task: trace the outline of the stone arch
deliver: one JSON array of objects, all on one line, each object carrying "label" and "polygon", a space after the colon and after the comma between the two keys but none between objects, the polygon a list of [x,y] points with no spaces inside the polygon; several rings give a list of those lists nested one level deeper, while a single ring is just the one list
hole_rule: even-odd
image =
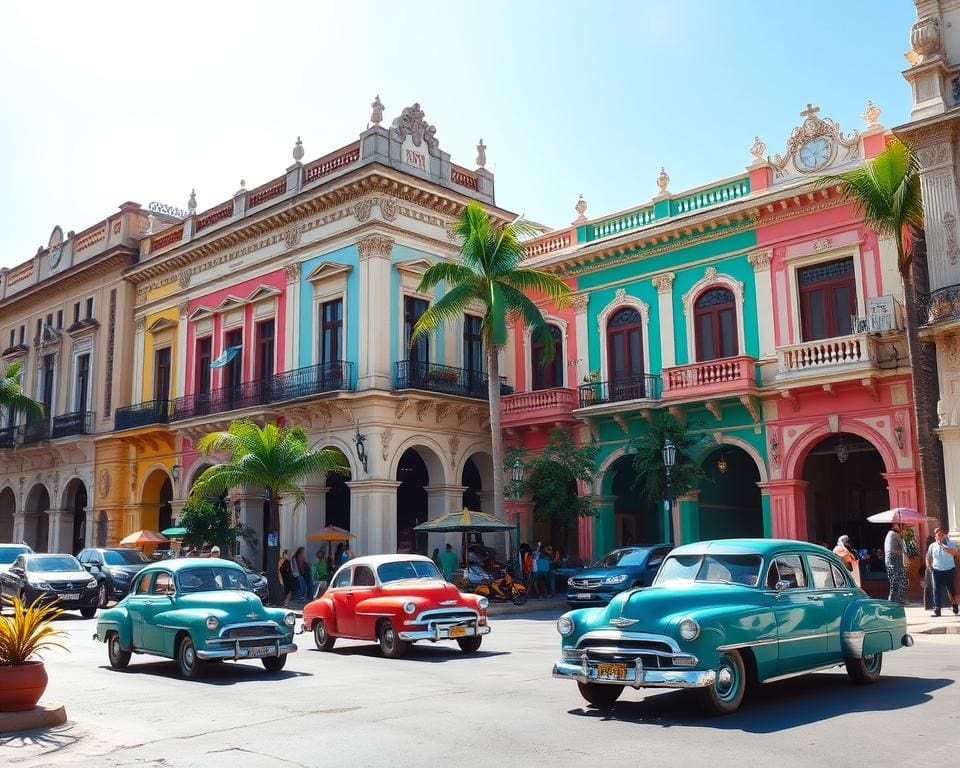
[{"label": "stone arch", "polygon": [[686,327],[688,362],[692,363],[697,360],[696,351],[695,304],[698,298],[706,291],[714,287],[723,287],[731,291],[734,295],[737,319],[737,331],[739,354],[745,356],[744,299],[744,287],[743,283],[728,275],[718,273],[714,267],[707,267],[703,277],[695,283],[682,297],[683,309]]},{"label": "stone arch", "polygon": [[140,499],[140,525],[142,529],[158,532],[172,525],[172,517],[173,481],[169,468],[163,464],[156,464],[148,470],[144,479]]},{"label": "stone arch", "polygon": [[850,419],[841,419],[836,430],[830,428],[830,424],[825,424],[807,429],[789,448],[782,463],[784,479],[800,479],[804,463],[810,452],[818,443],[834,434],[846,433],[858,436],[872,445],[879,453],[883,461],[886,472],[894,472],[898,469],[894,449],[880,433],[860,422]]},{"label": "stone arch", "polygon": [[13,542],[15,517],[17,502],[16,495],[9,484],[0,489],[0,542]]},{"label": "stone arch", "polygon": [[601,463],[598,468],[594,482],[594,495],[603,496],[607,496],[611,495],[612,475],[610,471],[615,463],[626,454],[625,448],[621,447],[610,453]]},{"label": "stone arch", "polygon": [[49,491],[44,483],[38,482],[32,486],[27,494],[24,506],[25,515],[23,536],[26,543],[38,552],[48,552],[49,540],[49,517],[46,512],[50,509],[51,501]]},{"label": "stone arch", "polygon": [[637,297],[627,294],[624,289],[618,289],[613,299],[598,313],[597,320],[600,341],[599,350],[601,379],[606,380],[608,376],[607,333],[607,325],[609,320],[619,309],[632,308],[638,311],[642,320],[642,329],[644,373],[651,374],[649,329],[650,321],[650,314],[649,305]]},{"label": "stone arch", "polygon": [[[489,502],[485,503],[485,496],[488,500],[493,490],[493,460],[489,452],[485,450],[465,451],[462,460],[457,467],[455,476],[459,479],[460,484],[467,486],[468,490],[464,491],[464,506],[481,511],[496,514]],[[471,506],[469,501],[476,506]],[[478,498],[474,499],[474,493]]]},{"label": "stone arch", "polygon": [[760,467],[753,456],[738,443],[725,439],[721,442],[713,443],[697,458],[706,476],[697,489],[695,512],[691,511],[686,520],[690,536],[698,540],[734,537],[763,537],[765,532],[762,495],[760,485],[763,478]]},{"label": "stone arch", "polygon": [[87,509],[90,502],[90,495],[85,481],[79,475],[74,475],[65,484],[60,508],[66,516],[66,523],[65,528],[70,531],[70,553],[76,554],[90,543],[90,531],[88,531]]},{"label": "stone arch", "polygon": [[203,457],[197,459],[187,472],[187,480],[180,485],[184,490],[184,496],[188,497],[193,486],[203,471],[216,464],[208,458]]},{"label": "stone arch", "polygon": [[138,498],[142,500],[148,492],[158,492],[163,480],[159,478],[159,474],[163,474],[170,482],[172,488],[173,480],[170,468],[165,463],[155,463],[148,468],[144,475],[139,489]]},{"label": "stone arch", "polygon": [[[335,448],[343,455],[350,470],[350,477],[357,479],[357,467],[356,447],[350,440],[338,435],[329,435],[317,440],[310,446],[310,450],[319,450],[325,448]],[[368,457],[368,467],[372,466],[370,461],[375,461],[374,455],[375,451],[369,436],[365,446]]]},{"label": "stone arch", "polygon": [[402,456],[409,449],[415,449],[424,463],[430,476],[430,485],[440,485],[448,483],[449,472],[448,467],[442,458],[447,454],[437,440],[428,435],[416,435],[402,442],[394,452],[391,462],[388,477],[392,478],[396,476]]},{"label": "stone arch", "polygon": [[730,446],[738,448],[744,451],[755,462],[760,478],[760,482],[765,482],[769,480],[766,464],[756,447],[748,441],[739,437],[723,434],[721,440],[712,443],[701,448],[700,454],[695,458],[700,464],[714,451],[720,447]]}]

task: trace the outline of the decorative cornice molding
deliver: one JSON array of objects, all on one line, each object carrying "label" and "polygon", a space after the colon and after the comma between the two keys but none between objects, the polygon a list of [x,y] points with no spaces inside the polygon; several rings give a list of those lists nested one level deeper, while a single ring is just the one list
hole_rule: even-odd
[{"label": "decorative cornice molding", "polygon": [[658,294],[666,294],[672,292],[672,288],[675,278],[675,272],[667,272],[654,276],[651,280],[651,282],[656,289]]},{"label": "decorative cornice molding", "polygon": [[296,262],[291,264],[286,265],[284,269],[287,284],[297,283],[299,281],[301,273],[301,262]]},{"label": "decorative cornice molding", "polygon": [[749,262],[753,268],[755,272],[759,272],[769,270],[773,257],[773,249],[767,248],[749,253],[747,257]]},{"label": "decorative cornice molding", "polygon": [[571,305],[576,314],[580,314],[585,313],[588,307],[590,297],[589,293],[583,292],[585,293],[577,293],[572,296]]},{"label": "decorative cornice molding", "polygon": [[393,246],[395,243],[394,239],[381,235],[372,235],[358,241],[357,244],[358,253],[361,261],[376,257],[389,259],[391,255]]}]

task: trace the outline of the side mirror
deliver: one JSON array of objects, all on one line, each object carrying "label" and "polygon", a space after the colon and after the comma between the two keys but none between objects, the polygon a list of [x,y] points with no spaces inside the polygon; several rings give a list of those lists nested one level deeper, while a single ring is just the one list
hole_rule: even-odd
[{"label": "side mirror", "polygon": [[175,588],[173,586],[169,587],[164,591],[164,595],[171,599],[175,596],[176,592]]},{"label": "side mirror", "polygon": [[784,580],[780,580],[776,582],[775,589],[778,594],[791,587],[790,581]]},{"label": "side mirror", "polygon": [[13,566],[10,568],[10,572],[21,576],[24,574],[24,570],[21,567],[17,566]]}]

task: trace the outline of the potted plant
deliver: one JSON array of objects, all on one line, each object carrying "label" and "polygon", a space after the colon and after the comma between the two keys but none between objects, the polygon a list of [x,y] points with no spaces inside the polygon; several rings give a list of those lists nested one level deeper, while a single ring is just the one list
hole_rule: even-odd
[{"label": "potted plant", "polygon": [[57,639],[65,634],[50,623],[64,612],[57,605],[57,600],[42,606],[39,597],[27,607],[17,596],[9,600],[13,606],[13,616],[0,616],[0,712],[28,711],[34,708],[45,690],[48,680],[43,662],[39,658],[39,651],[56,647],[69,650]]},{"label": "potted plant", "polygon": [[584,376],[583,381],[586,386],[581,388],[581,398],[584,403],[591,403],[599,400],[600,390],[601,374],[599,369],[595,369]]}]

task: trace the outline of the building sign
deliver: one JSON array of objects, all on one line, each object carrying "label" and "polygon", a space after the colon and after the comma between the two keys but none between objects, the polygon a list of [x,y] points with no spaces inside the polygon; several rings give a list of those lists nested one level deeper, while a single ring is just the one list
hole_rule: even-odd
[{"label": "building sign", "polygon": [[428,148],[426,142],[421,142],[418,147],[414,142],[412,136],[407,135],[402,146],[401,151],[403,162],[422,172],[426,173],[429,171],[428,160]]}]

